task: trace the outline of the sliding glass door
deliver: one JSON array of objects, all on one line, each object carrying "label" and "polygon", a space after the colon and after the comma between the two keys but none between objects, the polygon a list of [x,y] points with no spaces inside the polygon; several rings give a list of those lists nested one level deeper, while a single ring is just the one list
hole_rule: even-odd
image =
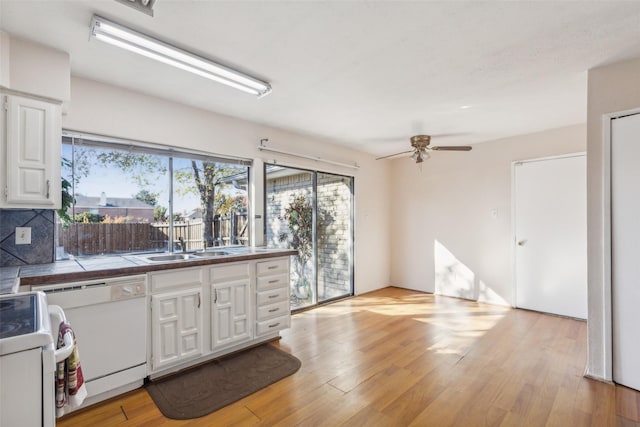
[{"label": "sliding glass door", "polygon": [[307,307],[353,294],[353,178],[345,176],[266,164],[265,169],[266,242],[268,247],[295,249],[299,255],[292,257],[290,301],[293,310]]},{"label": "sliding glass door", "polygon": [[316,227],[317,281],[317,294],[318,302],[322,302],[352,294],[352,264],[353,242],[352,211],[353,178],[349,177],[325,173],[317,173],[316,192]]}]

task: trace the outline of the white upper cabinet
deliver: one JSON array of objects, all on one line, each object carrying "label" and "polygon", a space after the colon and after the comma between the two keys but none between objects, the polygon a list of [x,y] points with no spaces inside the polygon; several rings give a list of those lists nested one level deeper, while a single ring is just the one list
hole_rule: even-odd
[{"label": "white upper cabinet", "polygon": [[0,208],[34,208],[57,209],[61,208],[61,112],[60,105],[46,101],[15,95],[2,94],[3,111],[0,129],[1,133],[2,172],[0,172],[0,181],[2,192],[0,199]]}]

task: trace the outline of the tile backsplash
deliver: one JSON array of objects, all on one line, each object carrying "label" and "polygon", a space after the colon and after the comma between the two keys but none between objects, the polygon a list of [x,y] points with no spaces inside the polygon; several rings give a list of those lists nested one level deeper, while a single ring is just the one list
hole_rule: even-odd
[{"label": "tile backsplash", "polygon": [[[55,260],[55,211],[42,209],[0,209],[0,267],[17,266],[50,263]],[[15,245],[15,227],[31,227],[31,244]]]}]

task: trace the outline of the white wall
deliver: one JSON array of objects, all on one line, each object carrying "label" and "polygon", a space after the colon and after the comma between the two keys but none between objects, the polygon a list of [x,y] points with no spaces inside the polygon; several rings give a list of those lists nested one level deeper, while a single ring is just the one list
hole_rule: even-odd
[{"label": "white wall", "polygon": [[603,232],[604,222],[603,212],[608,203],[603,196],[603,114],[624,111],[640,107],[640,59],[589,69],[588,79],[587,151],[588,196],[588,280],[589,284],[588,305],[589,309],[588,336],[588,356],[587,375],[608,380],[612,380],[611,351],[611,336],[610,301],[607,297],[611,290],[606,288],[603,265],[605,260]]},{"label": "white wall", "polygon": [[46,46],[13,36],[5,32],[0,31],[0,85],[16,91],[48,98],[62,102],[64,112],[68,104],[70,93],[70,57],[68,53],[53,49]]},{"label": "white wall", "polygon": [[[217,154],[255,159],[256,169],[262,169],[262,163],[276,161],[280,164],[355,176],[355,290],[357,294],[385,287],[389,282],[389,218],[390,168],[387,162],[376,162],[374,156],[335,145],[328,141],[277,129],[213,113],[78,77],[71,77],[71,101],[68,113],[63,119],[63,129],[201,150]],[[256,148],[262,138],[269,138],[269,145],[275,148],[347,163],[357,162],[360,168],[356,170],[271,153],[261,152]],[[262,183],[257,183],[253,196],[254,213],[262,214]],[[262,220],[258,220],[253,230],[262,230]],[[256,178],[262,179],[261,170],[256,170]]]},{"label": "white wall", "polygon": [[[586,151],[586,126],[582,124],[473,145],[472,152],[433,152],[431,158],[422,164],[422,169],[409,158],[397,158],[392,161],[391,230],[391,283],[396,286],[428,292],[432,292],[495,303],[512,305],[511,216],[511,169],[513,161]],[[497,209],[497,218],[493,218],[492,211]]]}]

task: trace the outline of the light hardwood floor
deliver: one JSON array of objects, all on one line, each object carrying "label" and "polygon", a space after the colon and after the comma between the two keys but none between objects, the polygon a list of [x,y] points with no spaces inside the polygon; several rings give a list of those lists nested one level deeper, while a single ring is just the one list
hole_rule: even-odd
[{"label": "light hardwood floor", "polygon": [[187,421],[175,421],[163,417],[143,388],[59,420],[58,426],[230,426],[234,425],[297,426],[629,426],[640,425],[640,392],[584,378],[583,374],[586,361],[586,322],[394,288],[388,288],[294,315],[291,327],[275,345],[299,358],[303,365],[297,373],[206,417]]}]

